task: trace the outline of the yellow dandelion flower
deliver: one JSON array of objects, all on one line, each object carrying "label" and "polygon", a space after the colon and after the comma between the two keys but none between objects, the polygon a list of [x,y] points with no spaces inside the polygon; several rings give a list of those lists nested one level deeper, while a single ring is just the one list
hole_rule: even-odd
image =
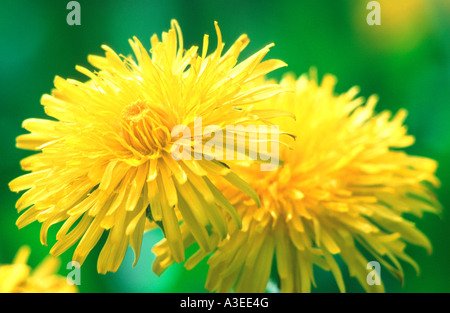
[{"label": "yellow dandelion flower", "polygon": [[[438,212],[440,207],[431,189],[439,184],[435,176],[436,162],[427,158],[408,155],[401,150],[414,142],[403,123],[407,112],[400,110],[392,119],[390,112],[373,113],[378,98],[372,96],[366,102],[361,98],[355,98],[358,92],[356,87],[340,95],[334,94],[335,78],[327,74],[320,84],[304,75],[297,80],[291,77],[283,78],[281,85],[293,89],[296,93],[285,93],[265,101],[264,106],[291,110],[298,120],[284,125],[286,130],[297,136],[291,150],[286,148],[280,152],[285,164],[273,172],[261,172],[257,166],[245,164],[233,165],[232,169],[241,173],[243,178],[250,183],[261,199],[261,207],[257,207],[235,189],[224,185],[216,185],[237,209],[242,219],[242,229],[230,226],[230,235],[223,241],[217,240],[218,248],[208,260],[209,268],[206,289],[219,292],[264,292],[269,280],[274,258],[282,292],[309,292],[315,283],[313,270],[315,266],[331,271],[341,292],[345,291],[343,276],[337,259],[339,258],[347,265],[350,275],[356,277],[366,291],[384,291],[383,284],[368,284],[368,262],[375,261],[403,281],[402,261],[409,263],[418,271],[418,265],[404,251],[406,244],[410,243],[431,250],[430,241],[416,228],[414,223],[405,218],[406,213],[419,216],[424,212]],[[164,240],[154,248],[157,258],[154,265],[161,273],[170,263],[171,255]],[[185,265],[189,269],[208,255],[199,250]]]},{"label": "yellow dandelion flower", "polygon": [[0,265],[0,293],[74,293],[78,292],[77,286],[68,284],[65,277],[56,274],[60,264],[59,260],[50,256],[44,259],[41,264],[33,270],[26,263],[30,254],[30,248],[26,246],[22,246],[19,250],[12,264]]},{"label": "yellow dandelion flower", "polygon": [[19,212],[26,210],[16,222],[20,229],[34,221],[42,223],[40,241],[46,245],[49,226],[64,221],[55,237],[57,241],[50,251],[56,257],[78,242],[73,259],[81,264],[104,233],[109,234],[98,258],[98,272],[116,271],[121,264],[128,245],[132,246],[137,262],[147,219],[159,225],[167,238],[175,260],[179,262],[184,261],[184,247],[179,224],[187,225],[202,249],[209,250],[213,229],[224,238],[227,232],[226,216],[220,208],[224,209],[239,226],[240,221],[236,211],[209,181],[217,176],[222,176],[258,201],[250,187],[235,174],[222,162],[200,158],[176,160],[172,154],[176,141],[183,139],[192,147],[206,143],[202,136],[182,138],[171,135],[175,126],[184,125],[195,132],[195,118],[201,118],[204,126],[213,124],[219,126],[243,124],[270,118],[270,114],[253,109],[252,105],[276,94],[283,90],[277,84],[249,87],[254,80],[286,64],[277,60],[262,61],[272,45],[266,47],[238,64],[237,59],[250,40],[243,34],[223,55],[224,45],[219,27],[215,24],[218,39],[216,51],[208,55],[208,35],[204,36],[202,54],[197,54],[198,46],[184,50],[181,31],[177,22],[172,20],[170,31],[162,33],[162,42],[155,34],[152,38],[150,54],[136,37],[129,41],[136,59],[117,55],[111,48],[104,46],[105,57],[89,56],[88,61],[99,70],[94,72],[79,66],[75,67],[90,79],[84,82],[56,77],[54,81],[55,87],[51,95],[44,95],[41,100],[47,114],[57,120],[31,119],[24,121],[23,127],[32,133],[17,137],[17,147],[40,152],[21,161],[22,168],[31,173],[18,177],[9,184],[11,191],[27,190],[15,204]]}]

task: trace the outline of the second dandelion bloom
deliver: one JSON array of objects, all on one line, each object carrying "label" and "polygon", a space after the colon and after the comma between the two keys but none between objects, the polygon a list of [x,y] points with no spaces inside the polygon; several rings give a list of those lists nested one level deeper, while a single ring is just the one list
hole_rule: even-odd
[{"label": "second dandelion bloom", "polygon": [[[73,258],[81,264],[105,232],[107,237],[98,259],[98,271],[102,273],[118,270],[129,244],[134,249],[137,262],[147,221],[153,221],[162,228],[176,262],[184,261],[184,245],[179,224],[186,225],[203,250],[209,252],[212,232],[224,239],[228,232],[227,215],[240,227],[240,220],[235,210],[209,180],[220,175],[248,194],[253,195],[251,188],[224,164],[203,158],[175,160],[171,154],[174,141],[171,130],[177,125],[185,125],[192,130],[195,118],[201,117],[205,126],[212,124],[220,126],[251,123],[271,117],[271,113],[254,111],[249,106],[283,91],[279,85],[252,86],[252,81],[286,64],[277,60],[262,61],[271,46],[267,46],[239,64],[237,58],[250,40],[243,34],[225,53],[220,30],[216,23],[217,49],[208,55],[209,38],[205,35],[201,52],[196,46],[184,49],[181,31],[176,21],[172,21],[170,31],[162,33],[162,42],[156,35],[151,38],[150,54],[136,37],[129,41],[136,58],[119,56],[109,47],[103,46],[107,56],[89,56],[89,62],[99,70],[94,72],[82,67],[76,68],[90,79],[86,82],[55,77],[53,94],[43,96],[41,101],[46,113],[54,119],[28,119],[22,125],[31,133],[17,137],[17,147],[39,152],[21,161],[22,169],[32,172],[11,181],[10,188],[14,191],[27,190],[15,205],[22,214],[16,223],[21,228],[35,221],[42,223],[41,242],[46,245],[49,226],[63,222],[56,236],[57,241],[50,251],[54,255],[59,255],[77,243]],[[203,144],[202,138],[189,137],[187,141],[189,146],[199,141]]]},{"label": "second dandelion bloom", "polygon": [[31,251],[28,246],[23,246],[18,251],[12,264],[4,264],[0,265],[0,293],[74,293],[78,292],[77,286],[68,284],[66,277],[58,275],[57,272],[61,260],[48,256],[33,270],[27,263]]},{"label": "second dandelion bloom", "polygon": [[[257,206],[233,187],[223,185],[219,188],[236,207],[242,219],[242,230],[230,225],[230,234],[224,241],[217,241],[218,248],[208,260],[209,268],[206,289],[219,292],[265,292],[273,267],[282,292],[309,292],[315,283],[313,268],[318,267],[332,272],[340,291],[345,291],[344,279],[337,259],[342,259],[351,276],[355,276],[365,291],[384,291],[383,285],[369,285],[366,280],[368,272],[367,266],[370,261],[376,261],[402,281],[404,276],[401,262],[408,262],[419,272],[419,266],[404,252],[407,244],[422,246],[430,253],[431,243],[404,214],[422,216],[423,212],[437,213],[441,209],[432,189],[440,184],[435,176],[436,162],[428,158],[408,155],[402,150],[415,142],[403,124],[407,112],[401,110],[393,116],[388,112],[375,113],[376,97],[372,96],[366,101],[356,97],[358,91],[356,87],[343,94],[335,94],[336,78],[327,74],[320,84],[316,78],[303,75],[297,81],[292,77],[284,78],[280,84],[296,92],[281,94],[264,102],[264,107],[290,110],[296,115],[297,121],[284,124],[286,130],[297,136],[291,149],[282,149],[283,166],[272,172],[263,172],[253,164],[234,165],[233,169],[240,172],[256,191],[261,199],[261,208]],[[154,266],[161,272],[166,267],[168,254],[164,241],[154,249],[158,257]],[[207,255],[198,251],[186,266],[191,267]]]}]

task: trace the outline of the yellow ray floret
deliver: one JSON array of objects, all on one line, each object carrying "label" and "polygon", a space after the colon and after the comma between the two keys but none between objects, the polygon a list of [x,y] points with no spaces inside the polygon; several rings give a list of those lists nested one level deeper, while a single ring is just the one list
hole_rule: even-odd
[{"label": "yellow ray floret", "polygon": [[[355,97],[358,92],[356,87],[343,94],[334,94],[336,79],[327,74],[320,85],[315,78],[304,75],[297,80],[289,76],[281,81],[282,86],[294,89],[295,93],[281,94],[266,101],[259,108],[276,108],[290,110],[298,119],[285,124],[285,129],[297,137],[291,149],[282,149],[281,156],[284,160],[284,166],[272,172],[262,172],[255,165],[231,165],[232,169],[240,172],[245,180],[251,183],[261,200],[261,207],[257,206],[234,188],[223,184],[216,185],[237,209],[242,221],[242,228],[238,229],[230,223],[229,234],[225,240],[215,239],[216,250],[208,261],[210,267],[206,284],[208,290],[222,292],[264,292],[271,274],[272,262],[275,257],[281,292],[309,292],[314,284],[313,266],[332,271],[340,291],[345,291],[344,279],[337,261],[338,257],[347,265],[350,275],[355,277],[366,291],[384,291],[383,284],[367,284],[368,261],[376,261],[398,278],[403,281],[403,270],[400,261],[405,261],[418,269],[418,265],[403,251],[408,243],[420,246],[431,252],[431,243],[404,214],[419,216],[424,212],[439,213],[440,206],[432,190],[440,184],[435,176],[436,162],[427,158],[408,155],[401,149],[411,145],[414,141],[403,124],[406,113],[402,109],[393,117],[386,111],[376,114],[374,109],[377,99],[373,96],[366,101]],[[174,260],[165,240],[153,248],[157,258],[154,265],[155,272],[162,273]],[[209,254],[199,250],[185,264],[190,269]],[[185,230],[185,243],[193,243],[192,236]]]},{"label": "yellow ray floret", "polygon": [[[50,251],[54,255],[59,255],[78,242],[73,259],[81,263],[106,231],[107,238],[98,260],[98,272],[117,271],[129,244],[134,249],[137,262],[146,221],[154,221],[162,228],[177,262],[184,261],[184,248],[179,223],[187,226],[203,250],[210,251],[211,230],[217,230],[223,239],[227,233],[226,215],[232,216],[236,224],[240,227],[240,220],[235,210],[210,182],[217,176],[223,177],[258,200],[247,184],[233,173],[223,162],[201,158],[175,159],[172,154],[175,140],[171,132],[176,125],[184,125],[193,131],[195,119],[201,117],[203,127],[213,124],[223,128],[228,125],[256,123],[271,117],[252,110],[254,105],[281,92],[283,88],[276,84],[254,85],[256,79],[286,64],[277,60],[262,61],[272,45],[267,46],[239,64],[237,58],[250,40],[243,34],[225,53],[219,26],[215,24],[218,39],[216,51],[208,55],[208,35],[204,39],[201,54],[195,46],[184,50],[181,31],[176,21],[172,21],[171,30],[163,33],[161,42],[155,34],[151,39],[150,54],[136,37],[129,40],[136,59],[117,55],[111,48],[104,46],[105,57],[89,56],[88,61],[99,70],[93,72],[77,65],[78,70],[90,79],[86,82],[55,77],[53,94],[43,96],[41,101],[46,113],[56,120],[32,119],[25,120],[22,126],[31,133],[17,137],[17,147],[40,152],[21,161],[23,169],[31,172],[12,181],[9,186],[14,191],[27,190],[18,201],[16,206],[19,212],[24,211],[16,223],[21,228],[35,221],[42,223],[41,242],[46,245],[48,228],[52,225],[63,222],[56,236],[57,241]],[[192,137],[183,138],[191,148],[204,139]],[[274,117],[281,112],[273,112]]]}]

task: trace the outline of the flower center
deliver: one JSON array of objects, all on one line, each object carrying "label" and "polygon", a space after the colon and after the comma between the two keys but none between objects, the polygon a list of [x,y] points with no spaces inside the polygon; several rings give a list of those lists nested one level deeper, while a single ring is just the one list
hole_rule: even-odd
[{"label": "flower center", "polygon": [[159,153],[160,150],[166,148],[171,138],[170,133],[170,119],[167,111],[163,110],[160,106],[151,106],[146,100],[138,100],[122,108],[122,114],[123,124],[122,122],[123,137],[130,146],[132,148],[141,155],[149,157]]},{"label": "flower center", "polygon": [[140,121],[148,110],[149,110],[146,106],[146,102],[141,100],[137,100],[137,101],[124,107],[122,111],[122,116],[124,120],[135,123]]}]

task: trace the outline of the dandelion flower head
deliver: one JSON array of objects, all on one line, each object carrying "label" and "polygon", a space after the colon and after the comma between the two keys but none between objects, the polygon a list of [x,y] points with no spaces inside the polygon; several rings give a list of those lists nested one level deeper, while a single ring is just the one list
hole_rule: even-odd
[{"label": "dandelion flower head", "polygon": [[59,260],[49,256],[43,260],[41,264],[33,270],[26,263],[30,254],[30,248],[26,246],[22,246],[18,252],[12,264],[8,264],[0,265],[0,293],[75,293],[78,291],[75,285],[68,284],[66,278],[57,274],[57,272],[59,265]]},{"label": "dandelion flower head", "polygon": [[[415,244],[431,252],[431,244],[427,238],[405,214],[421,217],[424,212],[438,213],[440,207],[432,189],[440,184],[435,176],[436,162],[428,158],[409,155],[402,150],[413,144],[414,138],[408,134],[403,122],[407,111],[401,110],[393,116],[387,111],[375,113],[376,95],[365,100],[357,96],[359,88],[355,87],[342,94],[335,94],[336,78],[327,74],[319,84],[313,71],[311,77],[304,75],[296,79],[287,75],[280,84],[296,92],[278,95],[264,102],[264,107],[290,110],[298,119],[284,124],[285,129],[297,137],[290,148],[282,148],[280,157],[284,160],[283,166],[271,172],[263,172],[251,164],[232,165],[232,169],[241,173],[244,180],[250,183],[261,199],[261,206],[257,207],[234,187],[223,185],[218,187],[237,209],[242,221],[241,230],[230,224],[230,232],[226,239],[217,243],[217,249],[208,260],[209,268],[206,284],[207,290],[221,292],[265,292],[273,267],[276,272],[274,277],[278,277],[281,292],[310,292],[315,282],[313,268],[319,267],[333,274],[340,291],[346,291],[341,267],[343,263],[366,291],[377,292],[385,290],[383,285],[369,285],[366,280],[368,262],[375,260],[400,280],[404,277],[402,262],[408,262],[419,272],[418,264],[404,252],[407,244]],[[154,249],[157,256],[154,267],[161,272],[169,262],[163,262],[168,254],[166,244],[163,242]],[[190,269],[208,255],[199,250],[186,264]]]},{"label": "dandelion flower head", "polygon": [[184,260],[184,245],[179,225],[185,225],[203,250],[210,250],[211,229],[224,238],[228,232],[227,214],[240,226],[240,220],[235,210],[210,181],[216,176],[222,176],[240,189],[247,190],[248,186],[223,163],[204,159],[189,159],[175,160],[171,154],[174,142],[171,132],[176,125],[185,125],[192,130],[195,118],[201,117],[204,125],[214,124],[221,126],[248,123],[271,117],[252,109],[253,105],[283,90],[276,84],[247,88],[255,80],[269,72],[286,65],[282,61],[272,60],[262,61],[272,45],[267,46],[241,62],[237,61],[239,54],[250,43],[246,35],[242,35],[225,53],[220,30],[216,22],[217,49],[208,55],[209,37],[205,35],[201,52],[194,46],[185,50],[180,27],[176,21],[172,21],[170,31],[162,33],[162,41],[155,34],[151,39],[150,54],[136,37],[129,41],[136,58],[117,55],[109,46],[103,46],[105,57],[89,55],[88,60],[98,70],[92,71],[78,65],[76,69],[89,78],[86,82],[56,77],[51,95],[44,95],[41,100],[45,113],[54,119],[27,119],[22,126],[31,133],[17,137],[17,147],[38,152],[22,160],[21,167],[30,173],[17,178],[9,184],[12,191],[26,191],[15,204],[21,215],[16,224],[21,228],[35,221],[42,223],[40,238],[43,244],[47,244],[48,227],[62,222],[50,253],[57,256],[76,244],[73,260],[82,264],[104,233],[108,235],[98,258],[98,272],[116,271],[121,264],[128,246],[133,248],[137,263],[144,231],[149,220],[161,227],[177,263]]}]

